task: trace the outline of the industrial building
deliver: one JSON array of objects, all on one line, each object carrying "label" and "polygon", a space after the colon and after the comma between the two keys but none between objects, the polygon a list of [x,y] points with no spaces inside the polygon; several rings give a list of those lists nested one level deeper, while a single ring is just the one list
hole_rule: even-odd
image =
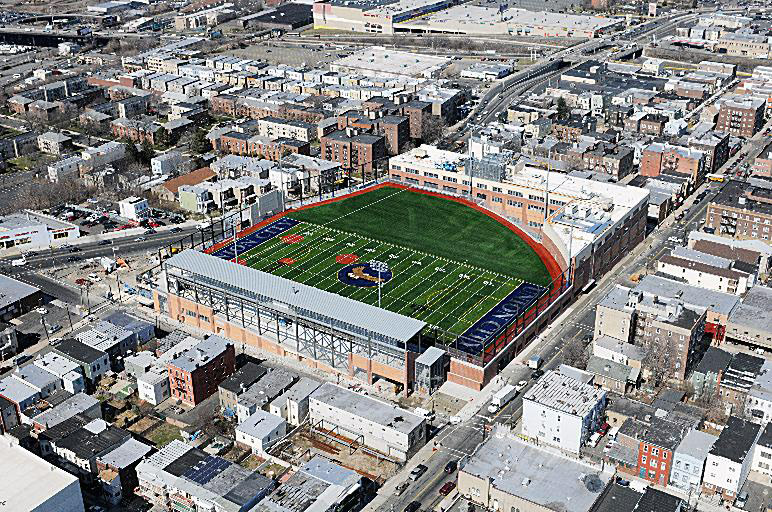
[{"label": "industrial building", "polygon": [[502,35],[544,37],[592,38],[624,27],[624,19],[543,11],[534,11],[512,7],[502,10],[498,6],[492,7],[470,4],[463,4],[394,25],[394,32],[459,34],[466,35]]},{"label": "industrial building", "polygon": [[313,8],[315,29],[329,29],[382,34],[394,34],[396,29],[395,25],[415,18],[446,9],[455,3],[451,0],[326,0],[321,2],[315,2]]},{"label": "industrial building", "polygon": [[309,405],[311,430],[319,435],[328,436],[338,441],[342,438],[349,439],[352,444],[379,457],[398,462],[405,462],[426,443],[426,422],[425,418],[393,405],[331,383],[325,383],[311,395]]},{"label": "industrial building", "polygon": [[40,305],[42,300],[42,293],[40,289],[4,275],[0,275],[0,321],[6,322],[19,316],[27,312]]},{"label": "industrial building", "polygon": [[[452,61],[446,57],[413,53],[380,46],[372,46],[330,63],[330,71],[339,73],[383,77],[418,77],[431,78],[439,75]],[[325,5],[324,3],[316,3],[314,8]]]}]

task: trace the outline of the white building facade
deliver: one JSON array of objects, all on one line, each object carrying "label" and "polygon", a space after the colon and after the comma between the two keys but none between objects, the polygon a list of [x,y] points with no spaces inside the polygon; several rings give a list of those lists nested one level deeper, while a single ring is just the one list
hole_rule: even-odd
[{"label": "white building facade", "polygon": [[571,453],[579,453],[580,448],[601,423],[607,403],[606,391],[594,387],[553,371],[549,371],[523,396],[522,434],[529,438],[537,439],[542,443],[554,446]]}]

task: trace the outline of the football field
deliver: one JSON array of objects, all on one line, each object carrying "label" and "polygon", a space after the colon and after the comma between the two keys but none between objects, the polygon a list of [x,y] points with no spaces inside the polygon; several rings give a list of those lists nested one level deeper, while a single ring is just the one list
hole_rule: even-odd
[{"label": "football field", "polygon": [[210,252],[216,256],[266,272],[375,306],[382,308],[423,321],[435,328],[438,341],[449,343],[465,337],[457,346],[468,353],[479,353],[488,342],[483,336],[465,336],[493,315],[502,316],[501,306],[507,304],[507,314],[513,318],[527,309],[545,289],[542,283],[550,278],[540,259],[526,243],[496,221],[467,206],[416,192],[386,187],[331,203],[293,212],[267,225],[241,233],[235,247],[232,240]]},{"label": "football field", "polygon": [[[521,280],[408,248],[319,225],[300,223],[281,234],[239,255],[239,262],[253,268],[373,305],[378,305],[378,279],[381,279],[381,308],[421,320],[454,334],[461,334],[517,287]],[[346,267],[348,272],[355,272],[359,265],[365,265],[360,275],[366,275],[374,279],[363,281],[366,286],[340,278],[339,272]],[[386,263],[388,270],[379,277],[370,264],[373,260]]]}]

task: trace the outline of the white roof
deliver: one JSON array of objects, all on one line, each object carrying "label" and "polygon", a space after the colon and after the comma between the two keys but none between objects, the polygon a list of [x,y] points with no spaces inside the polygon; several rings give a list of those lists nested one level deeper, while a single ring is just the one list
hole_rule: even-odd
[{"label": "white roof", "polygon": [[[84,508],[78,478],[60,469],[25,449],[4,440],[0,445],[0,466],[3,476],[0,480],[0,494],[3,507],[10,511],[55,510],[59,512],[82,512]],[[65,489],[72,487],[65,493],[59,494]]]},{"label": "white roof", "polygon": [[263,439],[283,424],[287,422],[279,416],[258,409],[243,422],[236,427],[236,431],[242,432],[248,436]]},{"label": "white roof", "polygon": [[77,371],[81,368],[79,364],[55,352],[48,352],[42,356],[38,356],[35,360],[33,364],[43,369],[48,372],[61,378],[65,375],[72,371]]},{"label": "white roof", "polygon": [[535,402],[543,406],[566,413],[583,417],[595,407],[597,403],[605,397],[605,391],[553,371],[547,371],[535,385],[526,392],[523,399]]}]

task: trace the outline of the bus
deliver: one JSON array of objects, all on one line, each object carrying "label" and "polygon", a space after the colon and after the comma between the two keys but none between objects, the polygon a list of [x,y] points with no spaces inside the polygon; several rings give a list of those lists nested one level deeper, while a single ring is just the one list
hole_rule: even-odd
[{"label": "bus", "polygon": [[709,181],[721,183],[725,181],[725,176],[721,174],[707,174],[707,178]]}]

